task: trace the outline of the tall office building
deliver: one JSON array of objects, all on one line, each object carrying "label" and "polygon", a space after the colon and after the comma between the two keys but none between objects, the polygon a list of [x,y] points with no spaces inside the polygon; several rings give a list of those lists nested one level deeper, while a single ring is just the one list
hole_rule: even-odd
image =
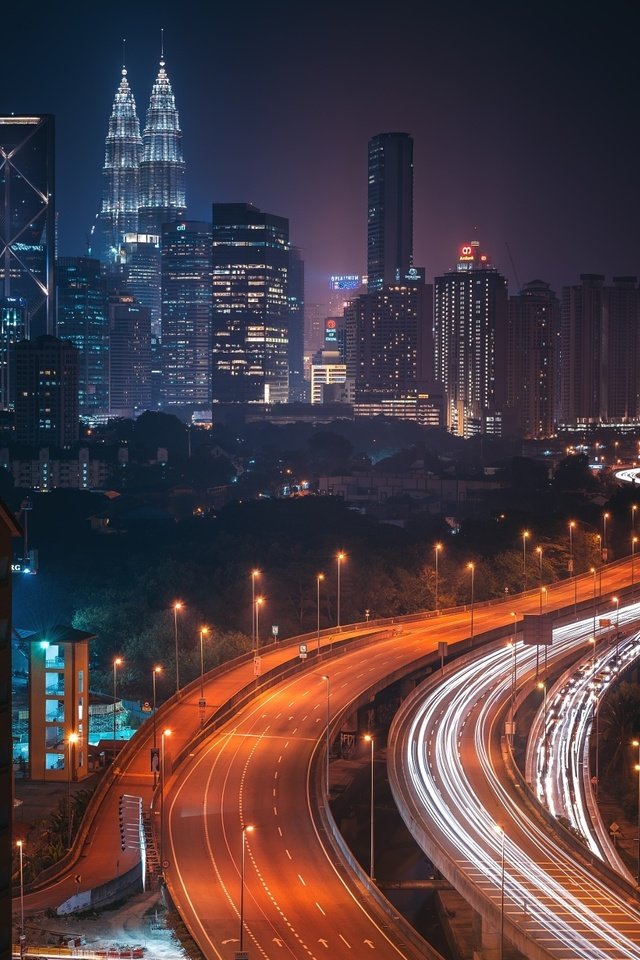
[{"label": "tall office building", "polygon": [[547,282],[536,280],[525,285],[521,291],[509,299],[507,343],[507,407],[513,418],[513,426],[526,438],[549,437],[555,433],[557,364],[559,351],[559,301]]},{"label": "tall office building", "polygon": [[132,418],[151,408],[151,327],[150,310],[137,303],[131,295],[111,296],[108,305],[109,347],[108,382],[109,416]]},{"label": "tall office building", "polygon": [[131,233],[125,234],[120,249],[120,268],[122,280],[121,288],[132,295],[139,304],[147,308],[150,313],[152,333],[159,338],[161,330],[161,265],[160,236]]},{"label": "tall office building", "polygon": [[20,299],[12,298],[0,298],[0,411],[13,410],[15,406],[16,387],[15,382],[15,345],[28,336],[27,327],[27,313],[25,301]]},{"label": "tall office building", "polygon": [[435,279],[434,336],[435,380],[443,385],[448,399],[448,425],[457,435],[465,436],[488,430],[489,421],[494,422],[494,413],[502,410],[506,401],[506,356],[507,282],[490,263],[489,257],[481,251],[478,240],[461,246],[456,268]]},{"label": "tall office building", "polygon": [[381,289],[383,285],[400,282],[413,265],[413,140],[407,133],[382,133],[369,140],[368,157],[368,288],[370,292]]},{"label": "tall office building", "polygon": [[251,204],[215,203],[213,207],[213,355],[212,388],[214,402],[286,402],[288,398],[288,335],[289,307],[288,300],[289,224],[287,219],[263,212]]},{"label": "tall office building", "polygon": [[102,176],[102,204],[91,246],[91,253],[106,264],[116,264],[124,233],[137,233],[139,200],[139,172],[142,155],[142,142],[135,100],[127,79],[127,71],[123,66],[121,80],[114,99],[105,142],[105,155]]},{"label": "tall office building", "polygon": [[613,277],[613,284],[606,291],[607,349],[606,376],[607,398],[607,416],[609,421],[618,423],[638,419],[640,415],[640,294],[635,276],[625,277]]},{"label": "tall office building", "polygon": [[73,344],[48,335],[43,335],[32,340],[20,342],[16,347],[16,442],[34,446],[69,447],[79,439],[78,379],[78,352]]},{"label": "tall office building", "polygon": [[153,86],[143,134],[143,152],[140,168],[140,202],[138,230],[142,233],[162,236],[162,225],[181,219],[185,216],[185,167],[182,149],[182,135],[172,87],[165,69],[165,62],[162,56],[157,77]]},{"label": "tall office building", "polygon": [[289,399],[294,402],[303,402],[307,397],[307,393],[304,375],[304,265],[299,248],[291,246],[288,273],[288,301],[289,307],[288,340],[289,392]]},{"label": "tall office building", "polygon": [[24,299],[27,307],[28,323],[31,337],[53,331],[55,326],[55,280],[54,120],[52,115],[28,116],[6,116],[0,116],[0,296]]},{"label": "tall office building", "polygon": [[108,407],[108,351],[109,347],[105,284],[98,259],[84,257],[64,257],[58,259],[57,270],[58,307],[57,312],[57,334],[60,339],[71,342],[78,350],[78,397],[80,418],[89,420],[106,415]]},{"label": "tall office building", "polygon": [[182,221],[163,225],[162,240],[162,340],[163,402],[165,406],[208,406],[211,400],[212,252],[211,245],[211,225],[203,221]]}]

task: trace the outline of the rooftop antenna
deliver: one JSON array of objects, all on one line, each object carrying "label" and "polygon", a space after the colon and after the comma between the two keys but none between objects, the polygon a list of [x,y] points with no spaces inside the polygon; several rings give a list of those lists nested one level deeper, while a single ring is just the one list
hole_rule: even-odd
[{"label": "rooftop antenna", "polygon": [[123,75],[126,75],[126,38],[122,38],[122,67]]},{"label": "rooftop antenna", "polygon": [[164,28],[161,28],[161,62],[164,62]]}]

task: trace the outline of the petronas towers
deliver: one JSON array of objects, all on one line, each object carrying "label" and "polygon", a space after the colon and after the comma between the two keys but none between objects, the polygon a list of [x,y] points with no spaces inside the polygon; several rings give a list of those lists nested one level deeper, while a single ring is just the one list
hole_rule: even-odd
[{"label": "petronas towers", "polygon": [[125,234],[144,234],[160,237],[162,224],[183,218],[185,213],[185,167],[182,150],[182,137],[175,100],[163,57],[152,89],[144,131],[141,137],[135,100],[128,81],[127,71],[123,66],[121,78],[114,100],[105,143],[105,157],[102,176],[102,204],[91,245],[93,255],[106,264],[116,262]]}]

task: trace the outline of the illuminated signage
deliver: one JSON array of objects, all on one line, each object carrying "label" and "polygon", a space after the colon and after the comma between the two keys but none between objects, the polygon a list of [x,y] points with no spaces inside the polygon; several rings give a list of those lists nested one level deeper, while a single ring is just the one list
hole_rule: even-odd
[{"label": "illuminated signage", "polygon": [[361,278],[357,275],[332,275],[330,278],[330,289],[335,290],[353,290],[358,289],[361,285]]},{"label": "illuminated signage", "polygon": [[186,225],[184,224],[179,224],[176,228],[177,231],[182,231],[183,233],[186,229]]},{"label": "illuminated signage", "polygon": [[325,325],[325,342],[329,343],[333,343],[337,342],[337,325],[336,320],[332,318],[327,318]]}]

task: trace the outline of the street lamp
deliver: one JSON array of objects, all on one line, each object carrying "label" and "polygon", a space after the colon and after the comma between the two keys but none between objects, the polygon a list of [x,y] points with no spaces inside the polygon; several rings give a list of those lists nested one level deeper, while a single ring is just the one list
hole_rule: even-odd
[{"label": "street lamp", "polygon": [[264,602],[264,597],[260,596],[255,599],[255,654],[257,655],[259,651],[259,612],[260,608]]},{"label": "street lamp", "polygon": [[632,602],[635,594],[635,550],[638,539],[637,535],[633,535],[631,539],[631,575],[632,597]]},{"label": "street lamp", "polygon": [[326,682],[326,787],[327,799],[329,798],[330,790],[330,692],[331,694],[330,677],[327,675],[322,675],[321,679]]},{"label": "street lamp", "polygon": [[20,958],[24,956],[25,939],[24,918],[24,893],[23,870],[23,841],[18,839],[17,844],[19,852],[19,868],[20,890]]},{"label": "street lamp", "polygon": [[543,682],[538,682],[537,687],[543,691],[543,770],[546,764],[546,752],[547,730],[547,685]]},{"label": "street lamp", "polygon": [[631,508],[631,530],[632,536],[635,532],[635,515],[638,508],[636,504],[632,504],[630,510]]},{"label": "street lamp", "polygon": [[635,765],[635,769],[638,773],[638,847],[637,870],[637,880],[640,884],[640,740],[634,740],[632,745],[638,748],[638,758],[639,762]]},{"label": "street lamp", "polygon": [[439,555],[442,549],[442,543],[439,542],[434,545],[435,569],[435,610],[437,614],[439,603]]},{"label": "street lamp", "polygon": [[240,902],[240,925],[239,952],[242,956],[243,951],[244,935],[244,896],[245,874],[245,856],[246,834],[253,832],[254,826],[249,824],[242,827],[242,842],[241,865],[241,879]]},{"label": "street lamp", "polygon": [[602,559],[603,563],[607,562],[608,555],[607,542],[607,522],[610,516],[609,512],[603,512],[603,528],[602,551]]},{"label": "street lamp", "polygon": [[539,562],[539,577],[540,599],[540,613],[542,613],[542,597],[543,575],[543,549],[540,545],[536,549],[536,553],[538,554]]},{"label": "street lamp", "polygon": [[619,598],[615,595],[612,599],[612,603],[616,603],[616,664],[618,660],[619,648]]},{"label": "street lamp", "polygon": [[374,864],[374,747],[375,743],[374,738],[371,734],[366,734],[363,739],[370,744],[370,813],[370,879],[373,881],[375,877]]},{"label": "street lamp", "polygon": [[204,700],[204,667],[203,644],[203,639],[205,635],[208,635],[210,629],[206,626],[202,626],[200,629],[200,650],[201,672],[200,699]]},{"label": "street lamp", "polygon": [[470,617],[470,622],[471,644],[473,644],[474,634],[474,582],[475,566],[473,562],[468,562],[467,567],[471,575],[471,594]]},{"label": "street lamp", "polygon": [[153,700],[152,704],[153,710],[153,751],[154,749],[153,760],[154,786],[157,778],[156,759],[155,761],[156,756],[155,752],[157,748],[157,734],[156,711],[156,683],[157,677],[162,671],[162,666],[154,666],[152,670],[152,684]]},{"label": "street lamp", "polygon": [[500,935],[500,940],[499,959],[503,960],[504,942],[504,917],[505,895],[505,834],[504,827],[500,825],[496,825],[496,829],[499,833],[501,838],[501,912]]},{"label": "street lamp", "polygon": [[341,565],[346,556],[345,552],[341,551],[336,555],[337,567],[337,626],[339,630],[341,626],[340,594],[341,580]]},{"label": "street lamp", "polygon": [[255,579],[260,577],[261,573],[259,569],[254,569],[251,571],[252,591],[252,650],[256,645],[255,615],[256,607],[255,603],[256,599],[255,594]]},{"label": "street lamp", "polygon": [[67,804],[68,826],[68,839],[67,848],[71,849],[72,822],[71,805],[71,785],[72,775],[73,747],[78,741],[79,737],[77,732],[71,732],[68,736],[67,744],[68,748],[67,775]]},{"label": "street lamp", "polygon": [[117,677],[117,668],[121,666],[124,662],[121,657],[116,657],[113,662],[113,742],[113,753],[114,759],[116,750],[115,743],[117,736],[116,711],[116,705],[117,699],[116,695]]},{"label": "street lamp", "polygon": [[526,557],[526,541],[530,535],[528,530],[524,530],[522,534],[523,550],[523,592],[526,592],[527,586]]},{"label": "street lamp", "polygon": [[164,800],[165,778],[165,738],[171,736],[172,731],[169,729],[163,729],[161,736],[161,758],[160,781],[160,858],[162,875],[164,875],[165,864],[164,851]]},{"label": "street lamp", "polygon": [[574,569],[573,542],[573,531],[576,525],[575,521],[571,520],[568,525],[569,529],[570,554],[569,569],[570,576],[574,578],[574,616],[577,616],[577,582],[575,578]]},{"label": "street lamp", "polygon": [[176,692],[178,692],[180,688],[179,677],[179,655],[178,632],[178,612],[183,609],[183,605],[181,601],[177,601],[173,603],[174,619],[174,627],[175,649],[175,662],[176,684]]},{"label": "street lamp", "polygon": [[323,573],[318,573],[316,577],[317,587],[317,651],[319,654],[320,648],[320,636],[319,638],[320,630],[320,584],[325,578]]}]

